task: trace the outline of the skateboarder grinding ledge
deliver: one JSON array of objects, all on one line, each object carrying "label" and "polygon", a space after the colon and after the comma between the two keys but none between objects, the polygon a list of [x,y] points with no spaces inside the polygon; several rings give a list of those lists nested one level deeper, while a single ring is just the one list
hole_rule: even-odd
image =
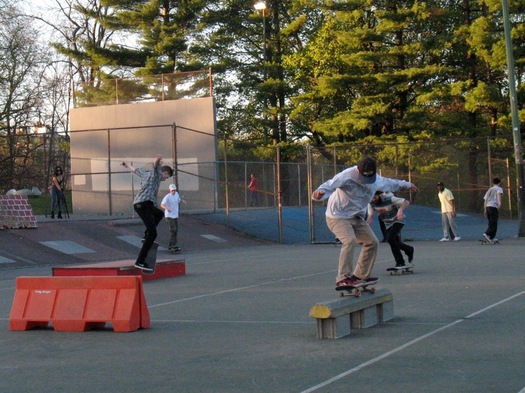
[{"label": "skateboarder grinding ledge", "polygon": [[[346,169],[336,175],[331,179],[322,184],[312,193],[312,199],[318,201],[328,199],[326,217],[327,226],[342,243],[336,280],[336,290],[342,290],[371,285],[380,279],[370,276],[376,259],[379,242],[371,228],[366,221],[368,205],[377,190],[394,192],[400,189],[407,189],[413,192],[417,192],[418,188],[410,182],[382,177],[376,173],[376,161],[370,157],[364,157],[356,165]],[[353,254],[356,244],[360,244],[362,248],[355,269],[353,269]]]},{"label": "skateboarder grinding ledge", "polygon": [[160,163],[162,159],[162,155],[158,155],[153,162],[153,170],[149,171],[139,168],[135,168],[130,164],[123,162],[122,165],[130,170],[141,178],[141,189],[135,197],[133,203],[134,209],[143,222],[146,228],[144,242],[136,260],[135,267],[140,269],[147,273],[153,273],[155,267],[147,263],[147,258],[157,236],[157,226],[164,217],[164,212],[158,207],[157,198],[160,182],[174,175],[171,166],[161,166]]}]

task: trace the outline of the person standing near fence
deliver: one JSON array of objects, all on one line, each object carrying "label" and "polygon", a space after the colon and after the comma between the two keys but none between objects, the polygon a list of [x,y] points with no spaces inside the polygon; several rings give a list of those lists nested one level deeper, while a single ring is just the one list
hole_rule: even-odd
[{"label": "person standing near fence", "polygon": [[[336,175],[331,179],[320,185],[312,194],[312,199],[318,201],[328,199],[326,214],[327,226],[342,244],[339,259],[338,271],[336,278],[336,287],[359,286],[364,284],[371,285],[380,279],[370,276],[376,259],[379,242],[373,231],[366,220],[369,203],[377,190],[388,191],[396,191],[400,189],[407,189],[417,193],[417,187],[408,181],[385,178],[376,174],[376,161],[370,157],[364,157],[356,165],[346,169]],[[355,269],[353,269],[353,254],[356,244],[360,244],[362,248]]]},{"label": "person standing near fence", "polygon": [[62,210],[61,212],[62,204],[66,204],[64,194],[65,178],[63,170],[60,166],[56,166],[54,174],[52,178],[50,187],[49,187],[51,195],[51,218],[54,219],[55,217],[55,210],[59,210],[58,211],[57,219],[62,219]]},{"label": "person standing near fence", "polygon": [[250,182],[247,187],[250,192],[250,207],[253,207],[258,205],[258,197],[259,185],[257,177],[252,173],[250,176]]},{"label": "person standing near fence", "polygon": [[160,182],[174,175],[171,166],[160,166],[162,155],[158,155],[154,160],[152,170],[145,170],[141,168],[135,168],[130,164],[123,162],[122,165],[130,170],[141,178],[141,188],[135,197],[133,203],[134,210],[139,216],[146,227],[144,240],[140,251],[136,260],[135,267],[150,272],[154,270],[146,265],[145,260],[157,236],[157,226],[164,217],[164,213],[158,206],[157,198]]},{"label": "person standing near fence", "polygon": [[496,177],[493,180],[493,186],[489,188],[484,196],[484,214],[488,221],[488,226],[487,230],[483,233],[483,237],[490,243],[496,242],[498,240],[494,237],[496,236],[498,226],[499,210],[501,207],[501,199],[503,192],[503,190],[500,185],[500,179]]},{"label": "person standing near fence", "polygon": [[181,251],[180,247],[178,247],[178,238],[177,240],[178,233],[178,229],[179,207],[181,202],[184,203],[186,202],[182,199],[177,191],[177,186],[174,184],[169,184],[169,193],[165,195],[160,205],[162,209],[164,209],[165,218],[170,232],[170,236],[168,244],[168,248],[170,251],[177,252]]},{"label": "person standing near fence", "polygon": [[450,241],[450,236],[452,233],[453,241],[458,241],[462,238],[459,235],[457,226],[455,222],[455,217],[457,216],[454,198],[453,194],[450,190],[445,187],[443,182],[438,182],[437,185],[438,193],[438,197],[440,202],[441,208],[442,218],[443,238],[439,241],[444,242]]}]

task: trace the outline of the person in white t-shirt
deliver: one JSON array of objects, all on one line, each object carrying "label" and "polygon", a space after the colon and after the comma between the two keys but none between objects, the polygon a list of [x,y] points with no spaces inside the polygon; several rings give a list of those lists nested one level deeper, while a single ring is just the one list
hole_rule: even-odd
[{"label": "person in white t-shirt", "polygon": [[184,203],[186,202],[182,199],[177,191],[177,186],[174,184],[170,184],[169,188],[169,192],[163,199],[160,206],[164,211],[164,215],[169,228],[170,234],[168,245],[168,250],[176,252],[181,251],[180,247],[177,246],[178,240],[177,238],[178,234],[178,228],[179,208],[180,202]]},{"label": "person in white t-shirt", "polygon": [[454,241],[458,241],[462,238],[459,235],[457,226],[455,222],[456,212],[456,208],[453,194],[450,190],[446,188],[443,182],[438,182],[436,186],[438,190],[438,197],[440,202],[441,208],[442,218],[443,238],[439,240],[442,242],[446,242],[450,241],[450,234],[452,234]]},{"label": "person in white t-shirt", "polygon": [[492,187],[488,189],[484,197],[484,214],[488,221],[488,226],[487,230],[483,234],[484,238],[490,243],[497,241],[496,236],[498,226],[499,210],[501,207],[501,197],[503,193],[503,190],[500,185],[500,178],[494,178]]}]

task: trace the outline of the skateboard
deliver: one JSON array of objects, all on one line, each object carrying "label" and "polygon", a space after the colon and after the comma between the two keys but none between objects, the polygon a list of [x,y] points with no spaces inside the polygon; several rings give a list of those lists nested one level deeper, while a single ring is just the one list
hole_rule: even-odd
[{"label": "skateboard", "polygon": [[390,275],[398,274],[400,275],[410,273],[414,274],[413,268],[415,267],[411,266],[407,266],[403,267],[393,267],[385,269],[389,272],[390,272]]},{"label": "skateboard", "polygon": [[179,247],[175,247],[177,248],[168,249],[169,252],[173,254],[176,254],[181,252],[181,249]]},{"label": "skateboard", "polygon": [[485,239],[479,239],[479,240],[481,243],[481,245],[491,245],[500,244],[499,240],[494,241],[490,242]]},{"label": "skateboard", "polygon": [[141,271],[145,274],[153,274],[155,271],[156,262],[157,258],[157,252],[159,247],[158,243],[154,242],[149,250],[144,262],[146,266],[154,270],[148,271],[143,270]]},{"label": "skateboard", "polygon": [[377,280],[376,282],[369,284],[361,284],[354,286],[348,286],[336,287],[336,291],[339,291],[339,296],[342,297],[349,296],[360,297],[364,291],[365,292],[375,293],[376,291],[375,287],[373,287],[367,288],[371,285],[377,284]]}]

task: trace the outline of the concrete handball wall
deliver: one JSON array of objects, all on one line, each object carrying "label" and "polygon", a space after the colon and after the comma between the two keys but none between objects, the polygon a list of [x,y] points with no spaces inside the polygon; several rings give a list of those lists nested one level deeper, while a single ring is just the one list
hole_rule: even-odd
[{"label": "concrete handball wall", "polygon": [[171,182],[178,183],[180,193],[188,201],[188,205],[182,205],[183,210],[213,210],[216,205],[216,171],[215,167],[216,155],[216,127],[214,98],[195,99],[94,107],[73,109],[70,114],[71,122],[71,178],[73,210],[74,214],[88,215],[107,214],[134,215],[132,204],[133,198],[140,188],[140,178],[132,174],[120,165],[122,161],[132,162],[135,167],[151,167],[151,163],[158,153],[164,157],[163,164],[175,167],[175,161],[179,170],[174,178],[162,183],[159,192],[159,202],[168,191],[168,187]]}]

